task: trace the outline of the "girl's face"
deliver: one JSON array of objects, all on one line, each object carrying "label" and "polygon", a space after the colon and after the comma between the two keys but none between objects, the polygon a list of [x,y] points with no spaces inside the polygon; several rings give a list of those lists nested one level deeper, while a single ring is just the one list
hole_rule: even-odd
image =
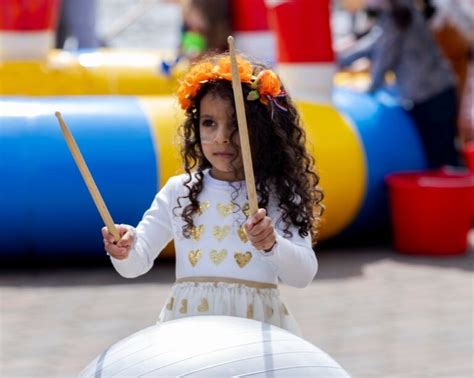
[{"label": "girl's face", "polygon": [[244,177],[242,160],[240,150],[240,142],[237,130],[234,129],[233,120],[233,116],[234,110],[229,100],[220,97],[212,93],[208,93],[202,99],[200,105],[200,114],[199,125],[201,144],[204,155],[212,166],[211,171],[211,175],[218,180],[231,181],[242,180]]}]

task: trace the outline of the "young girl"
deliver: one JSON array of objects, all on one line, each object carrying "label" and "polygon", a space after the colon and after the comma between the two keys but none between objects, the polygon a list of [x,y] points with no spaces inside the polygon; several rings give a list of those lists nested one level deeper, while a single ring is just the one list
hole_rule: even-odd
[{"label": "young girl", "polygon": [[201,61],[193,66],[185,76],[178,92],[179,101],[187,116],[182,128],[183,143],[182,152],[185,174],[171,178],[159,192],[138,226],[116,225],[122,238],[115,244],[106,227],[102,229],[106,249],[115,268],[122,276],[132,278],[150,271],[154,260],[170,240],[174,239],[176,255],[176,280],[170,296],[159,317],[160,322],[193,315],[224,315],[250,318],[276,325],[299,334],[298,325],[281,300],[277,287],[278,279],[289,286],[304,287],[311,283],[317,271],[317,261],[312,248],[312,238],[315,234],[317,222],[322,211],[322,193],[317,187],[319,179],[313,170],[314,161],[305,148],[305,134],[300,124],[298,113],[277,76],[270,70],[238,57],[239,72],[244,96],[259,207],[257,214],[249,214],[231,80],[230,60],[228,55],[218,55]]}]

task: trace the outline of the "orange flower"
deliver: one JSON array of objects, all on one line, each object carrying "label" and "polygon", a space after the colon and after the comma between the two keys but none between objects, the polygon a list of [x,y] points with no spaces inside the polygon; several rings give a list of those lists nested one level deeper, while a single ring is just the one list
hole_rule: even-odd
[{"label": "orange flower", "polygon": [[215,74],[213,71],[213,67],[212,63],[208,62],[204,62],[194,65],[190,70],[185,76],[178,89],[178,96],[179,102],[182,108],[186,111],[192,104],[192,100],[197,94],[201,88],[202,84],[210,80],[215,79]]},{"label": "orange flower", "polygon": [[213,72],[213,67],[212,63],[208,62],[203,62],[192,67],[190,71],[185,75],[184,81],[189,85],[193,85],[200,84],[206,81],[211,80],[216,76]]},{"label": "orange flower", "polygon": [[187,93],[178,93],[178,99],[182,109],[185,110],[186,110],[192,105],[192,101],[187,97]]},{"label": "orange flower", "polygon": [[279,95],[281,91],[280,81],[277,75],[273,71],[269,70],[262,70],[257,77],[258,87],[258,91],[261,96],[268,96],[275,97]]},{"label": "orange flower", "polygon": [[[224,56],[217,61],[209,60],[194,65],[184,77],[179,87],[177,92],[179,103],[184,110],[188,110],[192,106],[194,99],[205,83],[212,80],[225,80],[232,81],[232,74],[230,56]],[[259,73],[257,77],[253,76],[253,65],[248,61],[238,56],[236,57],[240,79],[242,83],[250,84],[251,88],[255,94],[251,100],[259,98],[262,103],[268,104],[268,100],[265,96],[275,97],[279,95],[281,91],[280,82],[276,74],[269,70],[264,70]]]},{"label": "orange flower", "polygon": [[[236,57],[239,73],[240,81],[243,83],[250,83],[252,78],[253,69],[252,64],[248,61],[243,59],[239,56]],[[220,59],[216,67],[215,68],[221,78],[227,80],[232,81],[232,72],[231,67],[230,56],[227,56]]]}]

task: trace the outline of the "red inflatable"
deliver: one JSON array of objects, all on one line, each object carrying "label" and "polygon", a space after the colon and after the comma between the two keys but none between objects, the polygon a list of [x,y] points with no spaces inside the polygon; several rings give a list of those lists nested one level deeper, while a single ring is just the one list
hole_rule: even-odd
[{"label": "red inflatable", "polygon": [[54,30],[57,22],[59,4],[59,0],[36,0],[32,1],[24,0],[2,0],[0,3],[0,30],[11,31],[31,31]]}]

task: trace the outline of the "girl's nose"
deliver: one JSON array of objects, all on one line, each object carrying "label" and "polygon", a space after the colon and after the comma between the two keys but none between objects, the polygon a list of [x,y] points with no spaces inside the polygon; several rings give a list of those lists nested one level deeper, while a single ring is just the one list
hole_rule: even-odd
[{"label": "girl's nose", "polygon": [[231,132],[230,131],[226,126],[219,126],[216,132],[215,137],[215,142],[225,144],[230,142],[230,136]]}]

